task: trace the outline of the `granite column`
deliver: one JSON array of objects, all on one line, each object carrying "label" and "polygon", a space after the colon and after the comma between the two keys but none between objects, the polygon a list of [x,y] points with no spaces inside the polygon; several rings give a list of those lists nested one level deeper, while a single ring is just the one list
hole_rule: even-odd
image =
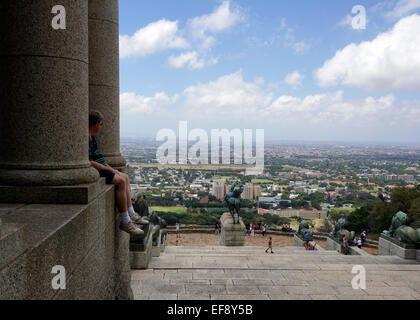
[{"label": "granite column", "polygon": [[120,149],[119,85],[119,31],[118,0],[89,0],[89,109],[101,111],[105,118],[104,125],[101,132],[97,137],[98,145],[108,164],[115,168],[122,169],[127,166],[125,159],[121,156]]},{"label": "granite column", "polygon": [[[91,167],[88,158],[88,2],[84,0],[60,0],[59,10],[52,10],[59,4],[53,0],[1,0],[0,5],[0,104],[1,111],[0,122],[0,186],[68,186],[91,183],[97,181],[99,177],[97,171]],[[60,13],[62,21],[53,20]]]}]

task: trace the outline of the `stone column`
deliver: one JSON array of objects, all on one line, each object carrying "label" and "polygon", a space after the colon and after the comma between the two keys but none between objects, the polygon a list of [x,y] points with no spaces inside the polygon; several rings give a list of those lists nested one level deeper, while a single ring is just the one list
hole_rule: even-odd
[{"label": "stone column", "polygon": [[100,111],[105,117],[104,125],[101,132],[97,137],[98,145],[108,164],[115,168],[122,168],[126,166],[126,160],[121,156],[120,149],[120,129],[119,106],[119,29],[118,0],[89,0],[89,108]]},{"label": "stone column", "polygon": [[[97,171],[91,167],[88,158],[88,4],[86,0],[38,0],[34,1],[20,0],[1,0],[0,6],[0,185],[17,186],[66,186],[96,182],[99,177]],[[64,6],[66,13],[66,30],[53,30],[52,21],[57,14],[52,13],[52,8],[58,4]]]}]

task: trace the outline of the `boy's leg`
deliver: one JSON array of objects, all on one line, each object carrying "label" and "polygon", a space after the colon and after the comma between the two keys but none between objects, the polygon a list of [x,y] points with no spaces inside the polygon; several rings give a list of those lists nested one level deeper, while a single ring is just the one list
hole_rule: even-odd
[{"label": "boy's leg", "polygon": [[122,213],[128,211],[127,200],[126,187],[126,183],[124,179],[122,179],[120,175],[115,175],[115,176],[112,182],[115,184],[116,188],[116,200],[118,209],[120,213]]},{"label": "boy's leg", "polygon": [[123,173],[119,172],[117,173],[120,178],[125,181],[125,185],[126,201],[127,208],[133,207],[132,206],[131,196],[130,189],[130,183],[128,175],[127,175]]},{"label": "boy's leg", "polygon": [[125,187],[126,199],[127,209],[129,213],[131,219],[135,224],[139,224],[144,225],[149,224],[149,221],[146,220],[139,216],[134,210],[131,199],[130,184],[129,176],[123,173],[119,172],[118,174],[120,178],[124,180],[125,182]]},{"label": "boy's leg", "polygon": [[141,235],[145,233],[136,227],[132,222],[128,213],[126,187],[126,181],[119,176],[121,175],[115,175],[113,182],[116,186],[116,200],[117,206],[121,216],[122,220],[120,227],[122,230],[134,235]]}]

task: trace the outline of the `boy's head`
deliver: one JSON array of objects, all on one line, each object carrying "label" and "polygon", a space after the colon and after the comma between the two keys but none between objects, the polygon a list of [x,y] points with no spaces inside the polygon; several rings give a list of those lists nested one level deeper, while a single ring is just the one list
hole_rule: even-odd
[{"label": "boy's head", "polygon": [[272,237],[271,237],[268,239],[272,240]]},{"label": "boy's head", "polygon": [[89,131],[93,134],[97,134],[101,129],[103,125],[104,117],[102,113],[96,110],[91,110],[89,113]]}]

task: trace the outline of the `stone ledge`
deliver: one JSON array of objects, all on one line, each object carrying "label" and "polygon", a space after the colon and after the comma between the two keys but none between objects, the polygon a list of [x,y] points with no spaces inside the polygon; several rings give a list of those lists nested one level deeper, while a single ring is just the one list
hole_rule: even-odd
[{"label": "stone ledge", "polygon": [[105,178],[101,178],[96,183],[72,186],[48,187],[38,187],[16,186],[0,186],[0,203],[20,203],[43,204],[88,204],[96,198],[100,193],[104,191],[105,186]]}]

